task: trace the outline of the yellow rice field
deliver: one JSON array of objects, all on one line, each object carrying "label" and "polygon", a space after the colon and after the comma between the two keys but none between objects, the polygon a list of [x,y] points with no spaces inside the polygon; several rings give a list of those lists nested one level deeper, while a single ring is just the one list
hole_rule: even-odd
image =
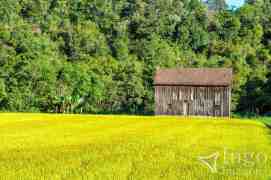
[{"label": "yellow rice field", "polygon": [[191,180],[227,179],[234,180],[256,180],[267,179],[271,177],[271,143],[270,130],[262,123],[255,121],[247,120],[194,117],[189,118],[177,117],[113,116],[75,115],[24,114],[5,114],[0,114],[0,179],[11,180],[15,179],[26,180],[46,179],[51,180],[71,180],[82,179],[105,180],[153,180],[157,179],[174,180],[186,179]]}]

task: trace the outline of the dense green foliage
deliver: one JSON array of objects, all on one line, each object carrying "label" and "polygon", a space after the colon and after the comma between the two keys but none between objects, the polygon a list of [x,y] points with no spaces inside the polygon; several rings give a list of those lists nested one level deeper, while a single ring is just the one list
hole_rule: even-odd
[{"label": "dense green foliage", "polygon": [[0,105],[1,111],[66,112],[105,113],[134,113],[147,114],[153,112],[153,75],[156,68],[171,67],[230,67],[234,68],[233,101],[233,110],[263,113],[271,109],[271,3],[267,1],[252,1],[236,11],[226,10],[224,5],[219,6],[219,11],[209,11],[205,5],[198,0],[117,0],[47,0],[0,0]]}]

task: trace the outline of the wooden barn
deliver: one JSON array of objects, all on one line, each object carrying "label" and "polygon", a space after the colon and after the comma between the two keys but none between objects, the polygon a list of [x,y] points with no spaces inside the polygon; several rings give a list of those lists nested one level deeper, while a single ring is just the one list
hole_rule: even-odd
[{"label": "wooden barn", "polygon": [[186,116],[190,115],[192,116],[196,115],[205,116],[230,116],[231,89],[232,75],[232,69],[220,68],[183,68],[179,69],[161,69],[157,70],[154,78],[155,94],[155,115],[182,115]]}]

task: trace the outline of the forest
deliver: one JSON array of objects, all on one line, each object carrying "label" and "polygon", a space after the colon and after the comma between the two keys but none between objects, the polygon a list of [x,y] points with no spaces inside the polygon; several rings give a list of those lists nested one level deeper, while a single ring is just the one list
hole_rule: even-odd
[{"label": "forest", "polygon": [[233,68],[234,76],[232,88],[232,111],[242,113],[264,114],[271,111],[271,4],[270,0],[249,0],[240,8],[236,9],[228,8],[224,0],[216,0],[203,2],[198,0],[34,0],[0,0],[0,111],[25,112],[47,112],[125,114],[152,114],[154,109],[153,76],[157,68],[186,67],[224,67]]}]

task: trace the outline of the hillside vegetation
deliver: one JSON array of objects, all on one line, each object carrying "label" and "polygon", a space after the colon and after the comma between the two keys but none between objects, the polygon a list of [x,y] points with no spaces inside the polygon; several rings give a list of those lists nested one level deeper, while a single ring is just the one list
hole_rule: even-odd
[{"label": "hillside vegetation", "polygon": [[258,113],[264,113],[270,110],[271,102],[270,87],[271,58],[270,54],[271,44],[271,5],[269,1],[251,1],[236,11],[226,10],[222,0],[214,6],[217,11],[208,11],[207,6],[198,0],[176,0],[172,1],[164,0],[120,0],[116,1],[102,0],[0,0],[0,111],[53,112],[116,113],[148,114],[153,112],[153,74],[157,68],[176,67],[228,67],[234,69],[233,95],[232,109],[236,111],[248,111]]},{"label": "hillside vegetation", "polygon": [[[93,116],[63,115],[30,114],[0,114],[0,179],[18,179],[22,180],[51,179],[57,180],[62,179],[68,180],[83,179],[103,180],[110,179],[138,179],[142,180],[157,179],[173,180],[188,179],[194,179],[265,180],[271,177],[271,160],[270,131],[261,122],[233,119],[206,118],[162,117],[122,116]],[[199,160],[200,157],[213,155],[217,155],[216,169],[211,169]],[[210,160],[213,168],[214,162]]]}]

